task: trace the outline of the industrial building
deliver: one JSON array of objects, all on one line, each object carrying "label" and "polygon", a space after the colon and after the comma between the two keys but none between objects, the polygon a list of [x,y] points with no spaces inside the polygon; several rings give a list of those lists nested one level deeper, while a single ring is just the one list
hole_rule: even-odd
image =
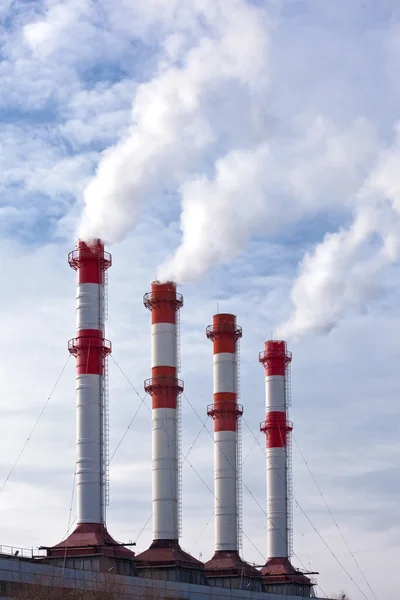
[{"label": "industrial building", "polygon": [[267,341],[259,359],[265,370],[266,394],[266,410],[261,429],[266,435],[267,521],[267,561],[261,569],[251,565],[239,554],[241,533],[240,504],[240,423],[243,407],[238,401],[238,344],[243,332],[234,314],[216,314],[205,335],[212,342],[214,373],[214,399],[206,410],[214,425],[214,552],[204,564],[182,549],[180,543],[181,515],[181,459],[179,420],[180,396],[185,388],[180,376],[180,363],[177,324],[183,300],[174,283],[154,281],[144,299],[144,305],[151,313],[151,377],[145,381],[144,389],[152,398],[152,482],[153,540],[150,547],[137,553],[116,541],[107,530],[106,517],[109,484],[107,359],[113,348],[105,333],[106,272],[113,262],[100,239],[89,243],[80,240],[69,256],[69,264],[77,273],[76,309],[77,317],[77,334],[68,344],[69,351],[76,359],[77,456],[76,461],[77,527],[67,538],[52,546],[43,546],[36,554],[0,549],[0,599],[17,596],[19,589],[32,589],[39,584],[62,589],[93,589],[104,586],[119,598],[167,598],[206,600],[233,598],[240,600],[292,600],[314,596],[314,583],[307,573],[300,572],[290,563],[292,522],[291,517],[290,438],[292,426],[288,418],[289,376],[291,356],[284,341]]}]

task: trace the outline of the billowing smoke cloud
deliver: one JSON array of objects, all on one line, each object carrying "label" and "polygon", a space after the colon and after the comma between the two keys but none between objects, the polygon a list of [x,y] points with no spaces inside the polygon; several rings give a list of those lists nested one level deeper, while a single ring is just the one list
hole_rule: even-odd
[{"label": "billowing smoke cloud", "polygon": [[355,191],[374,152],[376,144],[375,137],[368,123],[361,119],[357,120],[345,131],[339,131],[326,119],[319,116],[302,126],[301,133],[293,131],[293,137],[285,140],[269,135],[267,140],[251,149],[234,150],[216,161],[213,177],[198,176],[181,186],[182,204],[181,220],[182,240],[180,246],[173,256],[161,268],[159,272],[162,277],[182,281],[200,279],[209,268],[218,263],[228,263],[242,250],[253,234],[261,233],[265,235],[283,233],[286,225],[317,214],[331,208],[336,209],[342,198]]},{"label": "billowing smoke cloud", "polygon": [[[193,179],[182,186],[182,203],[181,226],[183,234],[182,242],[175,255],[160,268],[160,278],[171,278],[177,281],[198,280],[217,262],[228,262],[235,257],[239,250],[245,246],[254,230],[255,223],[265,215],[265,201],[262,182],[265,166],[270,152],[266,145],[262,145],[255,150],[233,151],[216,163],[216,174],[212,180],[205,176]],[[251,197],[248,204],[246,200],[250,191]]]},{"label": "billowing smoke cloud", "polygon": [[261,93],[265,91],[268,53],[268,23],[264,11],[248,4],[243,0],[230,0],[220,3],[209,0],[192,0],[177,7],[171,23],[172,29],[167,37],[156,76],[150,81],[138,86],[132,109],[132,125],[125,138],[104,153],[100,161],[95,178],[89,184],[84,194],[85,207],[79,234],[82,238],[100,237],[108,243],[118,242],[131,230],[137,220],[141,203],[149,201],[159,202],[165,189],[183,186],[192,173],[205,171],[224,146],[229,149],[253,144]]},{"label": "billowing smoke cloud", "polygon": [[376,166],[355,199],[354,219],[349,228],[326,235],[323,241],[317,245],[313,252],[307,254],[301,263],[298,277],[293,286],[291,296],[294,306],[294,312],[290,319],[279,328],[277,334],[282,337],[298,337],[310,333],[327,333],[333,329],[346,314],[353,312],[358,313],[366,311],[370,303],[381,291],[381,275],[384,268],[399,260],[400,256],[400,179],[398,173],[400,161],[400,136],[398,130],[396,141],[390,150],[383,152]]},{"label": "billowing smoke cloud", "polygon": [[95,176],[86,189],[84,196],[85,205],[79,233],[82,238],[101,237],[107,244],[119,241],[135,226],[142,206],[162,202],[165,190],[177,193],[181,203],[180,229],[182,234],[180,246],[157,270],[158,277],[180,282],[199,279],[215,264],[229,262],[244,248],[252,236],[282,233],[288,225],[316,217],[331,209],[342,214],[343,221],[352,225],[325,235],[323,241],[303,257],[291,294],[295,312],[279,330],[279,335],[296,337],[308,333],[327,333],[348,313],[366,310],[370,301],[379,291],[381,269],[398,258],[398,227],[400,204],[395,165],[398,158],[398,144],[382,156],[370,176],[376,158],[378,145],[371,124],[358,118],[345,129],[340,129],[322,115],[299,115],[290,122],[278,123],[267,113],[269,86],[269,21],[265,10],[243,0],[196,0],[172,4],[149,1],[146,18],[162,29],[165,39],[156,74],[150,81],[139,85],[133,102],[131,127],[123,139],[103,153]]}]

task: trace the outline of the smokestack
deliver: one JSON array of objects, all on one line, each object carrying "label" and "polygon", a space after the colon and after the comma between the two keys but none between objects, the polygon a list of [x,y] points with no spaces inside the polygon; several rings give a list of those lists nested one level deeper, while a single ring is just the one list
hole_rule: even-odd
[{"label": "smokestack", "polygon": [[208,407],[207,414],[214,419],[214,484],[215,506],[215,552],[226,551],[238,552],[238,516],[237,497],[238,493],[237,476],[237,436],[238,432],[237,421],[243,412],[242,406],[237,403],[237,369],[236,348],[237,342],[242,336],[242,329],[236,325],[236,316],[228,314],[218,314],[213,316],[213,325],[208,327],[206,334],[208,339],[213,341],[214,395],[214,403]]},{"label": "smokestack", "polygon": [[178,540],[178,512],[179,508],[178,489],[178,459],[177,412],[179,396],[183,391],[183,382],[177,378],[177,312],[183,305],[183,297],[176,292],[175,284],[164,284],[152,283],[152,292],[144,297],[144,305],[151,311],[152,351],[152,378],[145,381],[145,391],[152,396],[152,446],[153,450],[152,461],[153,485],[153,540]]},{"label": "smokestack", "polygon": [[293,355],[288,351],[286,341],[265,341],[265,350],[259,354],[259,362],[263,364],[265,369],[266,395],[266,421],[260,424],[260,429],[266,434],[267,510],[267,551],[268,561],[261,571],[264,578],[265,591],[278,591],[282,593],[296,593],[305,589],[311,590],[312,584],[306,576],[291,565],[289,558],[291,551],[290,545],[291,533],[291,500],[289,491],[291,487],[290,449],[292,424],[288,419],[288,393],[290,381],[289,367]]},{"label": "smokestack", "polygon": [[76,357],[77,428],[77,461],[76,466],[77,506],[77,524],[85,523],[105,524],[107,474],[104,413],[107,408],[106,403],[104,380],[106,358],[111,352],[111,342],[105,339],[105,291],[104,284],[106,271],[111,265],[111,255],[105,252],[102,242],[98,241],[90,248],[83,242],[78,242],[78,248],[69,255],[69,265],[77,271],[77,331],[76,338],[69,341],[68,347],[71,354]]},{"label": "smokestack", "polygon": [[203,571],[203,564],[181,550],[179,543],[179,513],[180,507],[179,462],[178,425],[177,414],[180,395],[183,391],[183,381],[177,378],[178,370],[178,312],[183,305],[183,296],[176,291],[176,284],[172,282],[162,283],[155,281],[151,287],[151,292],[144,295],[144,306],[151,311],[152,355],[152,377],[145,381],[144,389],[152,398],[152,476],[153,542],[148,550],[137,556],[138,568],[150,575],[155,567],[178,570],[192,568]]},{"label": "smokestack", "polygon": [[111,255],[105,251],[101,240],[95,240],[90,245],[80,240],[77,244],[77,248],[69,254],[69,264],[77,273],[76,314],[77,331],[75,337],[68,342],[68,350],[76,359],[77,440],[76,467],[77,527],[68,538],[56,546],[48,550],[49,556],[56,557],[62,555],[73,556],[88,554],[90,548],[101,547],[103,553],[116,557],[133,558],[134,554],[113,540],[106,530],[106,506],[108,494],[108,405],[106,378],[106,360],[111,351],[111,342],[105,339],[105,325],[106,271],[111,265]]},{"label": "smokestack", "polygon": [[213,318],[213,325],[207,327],[206,335],[213,343],[214,395],[214,403],[208,406],[207,414],[214,419],[214,465],[215,553],[212,559],[205,564],[206,575],[212,585],[226,586],[226,579],[236,580],[231,586],[246,589],[261,590],[260,573],[242,560],[239,555],[238,540],[239,516],[238,511],[238,434],[238,419],[243,413],[243,407],[238,404],[237,379],[238,368],[237,353],[237,344],[242,335],[242,328],[236,325],[236,316],[231,314],[215,314]]},{"label": "smokestack", "polygon": [[265,351],[259,355],[259,360],[265,366],[266,388],[266,421],[262,423],[260,429],[266,434],[267,474],[267,513],[268,517],[267,536],[267,544],[268,558],[278,558],[287,559],[289,555],[289,526],[288,517],[289,513],[288,484],[289,474],[287,456],[287,444],[292,425],[287,419],[288,404],[287,399],[287,367],[291,361],[291,353],[287,351],[286,342],[282,341],[266,341],[265,346]]}]

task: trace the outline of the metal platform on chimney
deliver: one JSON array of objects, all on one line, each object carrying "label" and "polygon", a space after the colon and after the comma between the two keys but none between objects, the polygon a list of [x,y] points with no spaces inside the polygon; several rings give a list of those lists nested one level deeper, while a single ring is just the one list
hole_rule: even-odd
[{"label": "metal platform on chimney", "polygon": [[261,573],[254,567],[240,558],[238,552],[234,551],[216,551],[212,559],[205,563],[204,567],[209,585],[227,588],[248,590],[255,591],[263,591],[263,586]]},{"label": "metal platform on chimney", "polygon": [[310,597],[314,584],[309,577],[294,567],[287,558],[270,558],[261,570],[261,574],[263,578],[264,591],[272,593],[283,593],[306,597]]},{"label": "metal platform on chimney", "polygon": [[202,585],[207,584],[203,563],[182,550],[177,540],[154,540],[149,548],[135,557],[137,569],[140,576],[145,577],[190,583]]}]

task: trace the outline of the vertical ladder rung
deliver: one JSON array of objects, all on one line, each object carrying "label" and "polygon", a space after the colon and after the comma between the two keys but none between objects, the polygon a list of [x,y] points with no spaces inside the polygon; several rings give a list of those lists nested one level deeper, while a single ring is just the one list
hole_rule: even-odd
[{"label": "vertical ladder rung", "polygon": [[[237,417],[236,438],[236,443],[237,441],[236,450],[237,454],[236,459],[237,491],[237,531],[238,549],[242,549],[243,538],[242,505],[242,427],[241,418]],[[240,400],[240,342],[239,339],[236,343],[235,364],[236,374],[236,401]]]},{"label": "vertical ladder rung", "polygon": [[177,423],[177,435],[176,439],[177,445],[177,492],[178,496],[177,501],[177,514],[178,536],[181,537],[182,535],[182,405],[181,394],[179,394],[177,398],[177,411],[176,415]]},{"label": "vertical ladder rung", "polygon": [[102,468],[103,474],[102,481],[104,488],[104,505],[109,506],[109,395],[108,372],[108,362],[106,358],[105,362],[102,391],[102,420],[103,424],[102,441]]},{"label": "vertical ladder rung", "polygon": [[[106,517],[106,508],[109,504],[109,390],[108,367],[108,361],[106,357],[104,360],[104,371],[102,379],[100,392],[101,398],[101,404],[100,408],[101,412],[101,421],[102,425],[101,432],[101,472],[102,494],[103,516],[104,522]],[[105,324],[108,314],[108,291],[107,287],[108,281],[107,269],[104,273],[103,285],[100,288],[100,310],[101,328],[104,334],[105,328]]]},{"label": "vertical ladder rung", "polygon": [[242,514],[243,510],[242,503],[242,439],[242,425],[240,416],[237,420],[237,455],[236,459],[237,479],[237,531],[238,549],[242,549],[243,537],[243,529]]},{"label": "vertical ladder rung", "polygon": [[176,363],[177,372],[178,374],[181,370],[181,356],[180,325],[180,313],[179,309],[176,313]]},{"label": "vertical ladder rung", "polygon": [[[177,398],[177,411],[176,415],[177,423],[176,439],[177,447],[176,449],[177,453],[177,492],[178,496],[177,501],[177,514],[178,536],[182,537],[182,399],[180,393]],[[179,373],[181,369],[181,353],[180,330],[180,311],[177,309],[176,316],[176,365],[177,373]]]},{"label": "vertical ladder rung", "polygon": [[108,270],[104,270],[104,283],[103,287],[104,291],[104,321],[108,321]]},{"label": "vertical ladder rung", "polygon": [[[288,539],[288,553],[289,557],[293,556],[293,488],[292,465],[292,440],[291,433],[288,432],[286,441],[287,487],[287,517]],[[291,403],[291,368],[290,363],[286,366],[285,379],[285,392],[286,412],[287,418],[289,417],[288,410]]]}]

